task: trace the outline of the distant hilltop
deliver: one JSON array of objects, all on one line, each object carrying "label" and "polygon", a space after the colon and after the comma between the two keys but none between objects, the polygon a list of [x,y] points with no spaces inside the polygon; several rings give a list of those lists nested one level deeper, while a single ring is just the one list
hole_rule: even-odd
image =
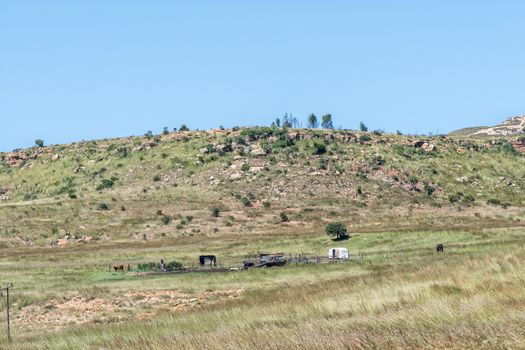
[{"label": "distant hilltop", "polygon": [[476,135],[499,136],[509,136],[516,135],[524,133],[525,125],[525,114],[524,115],[511,117],[506,120],[502,123],[498,125],[490,127],[483,126],[479,127],[471,127],[458,130],[451,132],[450,135],[476,136]]}]

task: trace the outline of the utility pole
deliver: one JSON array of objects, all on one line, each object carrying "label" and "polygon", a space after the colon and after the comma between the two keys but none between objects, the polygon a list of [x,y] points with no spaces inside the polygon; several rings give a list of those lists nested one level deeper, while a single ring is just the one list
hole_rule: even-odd
[{"label": "utility pole", "polygon": [[7,320],[7,331],[8,341],[11,342],[10,327],[10,311],[9,290],[15,287],[13,285],[12,283],[8,283],[5,287],[0,288],[0,291],[6,290],[6,300]]}]

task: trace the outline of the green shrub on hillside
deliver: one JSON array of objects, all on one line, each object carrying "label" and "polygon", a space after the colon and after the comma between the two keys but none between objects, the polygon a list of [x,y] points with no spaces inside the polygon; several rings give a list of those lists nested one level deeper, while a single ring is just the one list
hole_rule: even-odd
[{"label": "green shrub on hillside", "polygon": [[463,197],[463,193],[461,192],[457,192],[457,193],[450,195],[449,194],[448,201],[451,203],[455,203],[459,202],[462,198]]},{"label": "green shrub on hillside", "polygon": [[252,206],[252,202],[251,201],[248,197],[245,196],[241,198],[241,201],[245,207],[250,207]]},{"label": "green shrub on hillside", "polygon": [[313,145],[314,149],[314,154],[317,155],[322,155],[326,153],[327,149],[326,148],[326,143],[325,145],[324,141],[314,141]]},{"label": "green shrub on hillside", "polygon": [[491,198],[487,200],[487,204],[492,205],[502,205],[501,200],[500,200],[496,198]]},{"label": "green shrub on hillside", "polygon": [[113,187],[114,183],[113,179],[102,179],[101,183],[98,185],[96,189],[99,190],[111,188]]},{"label": "green shrub on hillside", "polygon": [[426,195],[428,196],[432,196],[433,194],[436,190],[436,188],[432,186],[427,184],[427,185],[424,186],[424,190]]},{"label": "green shrub on hillside", "polygon": [[171,221],[171,216],[167,215],[164,215],[164,213],[161,217],[161,221],[164,225],[168,225]]},{"label": "green shrub on hillside", "polygon": [[372,140],[371,136],[367,134],[363,134],[365,135],[360,135],[359,138],[359,142],[362,144],[368,142]]},{"label": "green shrub on hillside", "polygon": [[109,210],[109,206],[104,202],[101,202],[97,204],[97,209],[102,211]]}]

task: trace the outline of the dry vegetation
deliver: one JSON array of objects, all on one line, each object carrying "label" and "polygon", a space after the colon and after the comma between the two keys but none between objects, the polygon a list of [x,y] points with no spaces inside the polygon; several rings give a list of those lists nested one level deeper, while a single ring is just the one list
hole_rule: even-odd
[{"label": "dry vegetation", "polygon": [[[420,138],[381,134],[293,130],[285,133],[277,129],[259,129],[174,133],[153,138],[137,137],[22,150],[15,163],[13,154],[1,154],[0,177],[0,269],[4,281],[13,281],[13,342],[9,347],[15,349],[167,349],[226,348],[230,349],[283,348],[297,349],[382,348],[519,348],[524,341],[525,261],[522,196],[525,185],[523,158],[506,140],[442,138],[427,138],[418,144]],[[260,251],[323,255],[334,245],[348,246],[351,254],[365,257],[346,263],[295,266],[224,273],[143,276],[108,272],[108,266],[116,262],[131,263],[176,259],[188,267],[197,263],[198,254],[216,254],[222,264],[233,265]],[[323,232],[325,223],[338,220],[348,225],[352,238],[334,244]],[[445,254],[434,252],[436,243],[445,244]],[[281,222],[282,211],[291,221]],[[2,339],[1,349],[9,345]]]}]

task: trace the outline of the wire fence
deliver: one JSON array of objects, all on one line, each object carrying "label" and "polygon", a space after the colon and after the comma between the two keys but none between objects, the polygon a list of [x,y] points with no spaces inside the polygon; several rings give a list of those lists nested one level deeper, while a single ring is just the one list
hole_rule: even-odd
[{"label": "wire fence", "polygon": [[133,272],[131,273],[151,274],[174,273],[205,272],[224,272],[244,270],[252,268],[261,268],[277,266],[292,265],[324,264],[329,263],[340,263],[358,261],[363,261],[365,256],[361,251],[356,255],[352,255],[347,258],[337,258],[326,256],[307,254],[287,254],[279,255],[279,261],[265,260],[258,256],[247,256],[242,262],[225,264],[218,261],[214,264],[208,264],[204,265],[198,264],[193,264],[189,266],[177,268],[161,268],[160,262],[154,265],[151,265],[149,269],[142,269],[138,266],[149,263],[135,262],[113,262],[107,265],[108,272],[122,273]]}]

